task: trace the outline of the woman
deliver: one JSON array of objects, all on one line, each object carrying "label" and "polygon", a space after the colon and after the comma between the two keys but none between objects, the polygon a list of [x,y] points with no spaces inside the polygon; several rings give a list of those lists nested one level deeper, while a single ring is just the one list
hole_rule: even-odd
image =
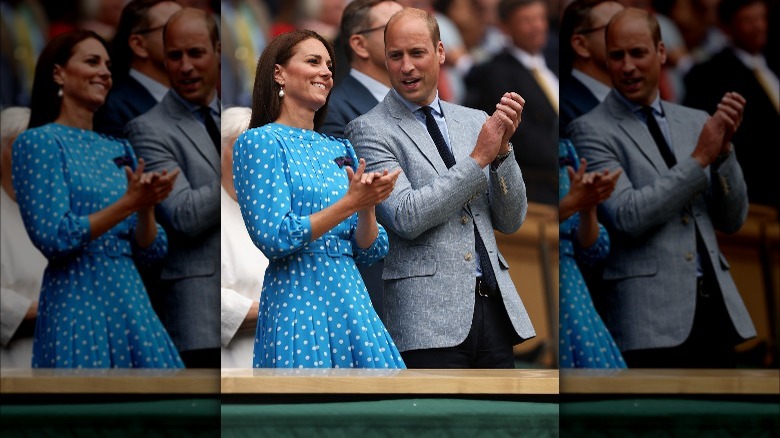
[{"label": "woman", "polygon": [[18,135],[25,130],[29,122],[30,112],[29,108],[17,107],[8,107],[0,112],[0,179],[2,186],[0,193],[0,346],[0,368],[29,368],[31,363],[33,339],[33,331],[37,310],[42,277],[46,264],[46,259],[33,245],[25,231],[12,183],[12,172],[11,157],[12,145]]},{"label": "woman", "polygon": [[376,222],[374,206],[389,196],[400,172],[364,173],[365,161],[358,161],[352,146],[347,140],[324,136],[315,131],[323,122],[329,93],[333,85],[333,48],[324,38],[312,31],[297,30],[279,36],[271,41],[260,58],[256,74],[250,130],[240,136],[234,147],[234,183],[242,214],[250,236],[270,262],[264,277],[254,354],[254,367],[359,367],[398,368],[404,366],[401,356],[373,308],[355,263],[371,264],[385,256],[388,248],[386,232]]},{"label": "woman", "polygon": [[19,136],[13,146],[12,164],[13,184],[25,227],[33,243],[48,260],[41,291],[33,345],[32,367],[83,368],[134,367],[183,367],[181,359],[152,308],[134,262],[151,263],[163,257],[168,249],[166,235],[154,218],[154,206],[168,195],[178,172],[144,173],[144,161],[136,159],[129,143],[95,133],[92,129],[93,114],[104,102],[112,84],[106,44],[97,34],[89,31],[76,31],[60,35],[47,44],[38,60],[33,87],[29,129]]},{"label": "woman", "polygon": [[251,366],[257,319],[259,312],[259,294],[263,283],[263,272],[268,265],[268,261],[251,240],[244,225],[233,184],[232,161],[233,146],[238,136],[247,129],[251,116],[251,109],[246,107],[233,107],[223,110],[221,116],[221,140],[222,144],[221,167],[221,354],[221,368],[247,368]]},{"label": "woman", "polygon": [[559,233],[559,261],[560,313],[559,318],[560,368],[626,368],[625,363],[619,350],[595,308],[578,263],[591,268],[607,256],[609,249],[609,239],[606,229],[597,222],[596,206],[609,197],[622,170],[601,173],[585,172],[587,166],[584,159],[578,162],[576,151],[570,141],[562,139],[559,143],[559,216],[560,220]]}]

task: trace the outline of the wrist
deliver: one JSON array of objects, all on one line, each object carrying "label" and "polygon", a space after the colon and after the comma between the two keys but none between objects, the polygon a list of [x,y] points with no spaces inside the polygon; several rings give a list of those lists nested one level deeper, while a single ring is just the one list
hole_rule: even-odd
[{"label": "wrist", "polygon": [[496,168],[506,160],[511,154],[513,150],[513,146],[510,141],[507,145],[505,152],[501,153],[499,150],[499,154],[495,157],[491,163],[491,167]]}]

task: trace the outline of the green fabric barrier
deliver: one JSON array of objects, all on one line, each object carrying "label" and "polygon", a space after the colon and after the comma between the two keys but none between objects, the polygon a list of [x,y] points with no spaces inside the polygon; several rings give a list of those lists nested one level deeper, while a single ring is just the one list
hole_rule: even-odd
[{"label": "green fabric barrier", "polygon": [[493,438],[544,437],[558,437],[558,403],[542,403],[447,399],[403,399],[393,400],[336,403],[256,405],[222,404],[222,437],[318,437],[380,437],[489,437]]},{"label": "green fabric barrier", "polygon": [[0,434],[3,438],[16,437],[110,437],[114,438],[129,437],[219,437],[220,400],[183,399],[174,400],[95,404],[41,404],[0,406]]},{"label": "green fabric barrier", "polygon": [[560,431],[562,437],[681,437],[780,437],[780,402],[765,402],[717,401],[682,399],[621,399],[615,400],[572,402],[561,402],[560,407]]}]

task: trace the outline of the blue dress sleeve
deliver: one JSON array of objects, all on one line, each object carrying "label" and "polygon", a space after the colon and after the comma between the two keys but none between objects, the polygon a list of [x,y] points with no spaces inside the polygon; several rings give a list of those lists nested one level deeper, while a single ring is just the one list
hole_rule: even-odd
[{"label": "blue dress sleeve", "polygon": [[[149,246],[142,248],[138,245],[134,237],[138,221],[138,216],[135,212],[131,217],[129,240],[130,240],[134,260],[143,266],[150,266],[162,260],[167,254],[168,246],[167,235],[160,223],[156,223],[157,232],[155,240]],[[122,140],[126,156],[132,160],[132,168],[135,169],[138,164],[137,158],[131,145],[127,140]]]},{"label": "blue dress sleeve", "polygon": [[67,170],[60,143],[56,137],[47,131],[45,127],[28,130],[18,136],[12,148],[12,180],[23,221],[32,242],[48,260],[67,256],[84,249],[90,240],[90,227],[88,216],[75,214],[70,208],[71,195],[65,177]]},{"label": "blue dress sleeve", "polygon": [[[383,226],[377,223],[378,229],[378,234],[371,246],[365,249],[359,248],[355,239],[355,235],[357,226],[357,213],[349,218],[351,227],[350,233],[355,263],[369,266],[379,261],[386,256],[389,249],[389,243],[386,231]],[[351,158],[353,165],[353,170],[357,171],[358,163],[358,159],[351,143],[346,139],[337,139],[344,144],[347,154]]]},{"label": "blue dress sleeve", "polygon": [[309,216],[296,215],[291,208],[291,193],[287,177],[289,169],[281,139],[261,128],[255,128],[242,134],[234,144],[233,167],[234,185],[242,215],[249,234],[253,242],[270,261],[286,257],[294,253],[311,240],[311,226]]}]

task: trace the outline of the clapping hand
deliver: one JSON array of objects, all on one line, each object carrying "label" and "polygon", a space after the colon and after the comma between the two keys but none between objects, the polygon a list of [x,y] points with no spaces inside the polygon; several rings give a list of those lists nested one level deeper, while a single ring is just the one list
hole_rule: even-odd
[{"label": "clapping hand", "polygon": [[389,197],[401,172],[400,168],[390,172],[387,169],[382,172],[365,172],[366,165],[365,160],[360,158],[357,171],[353,171],[351,167],[347,165],[346,170],[350,183],[347,195],[352,197],[357,206],[356,210],[359,211],[371,208],[380,203]]},{"label": "clapping hand", "polygon": [[143,159],[139,157],[137,169],[134,171],[127,166],[124,167],[128,182],[127,194],[131,199],[136,211],[146,208],[150,208],[165,199],[173,189],[175,181],[180,172],[178,168],[171,172],[164,170],[161,172],[144,172],[145,164]]}]

